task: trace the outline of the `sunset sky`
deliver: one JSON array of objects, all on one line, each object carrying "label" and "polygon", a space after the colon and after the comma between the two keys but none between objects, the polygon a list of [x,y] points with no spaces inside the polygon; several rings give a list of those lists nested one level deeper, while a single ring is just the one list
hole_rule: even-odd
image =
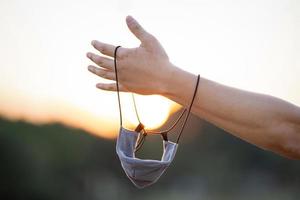
[{"label": "sunset sky", "polygon": [[[197,0],[173,1],[155,0],[148,1],[138,0],[87,0],[83,1],[57,0],[48,1],[44,0],[1,0],[0,8],[0,115],[12,119],[24,119],[33,123],[57,122],[83,129],[103,137],[113,138],[119,126],[119,117],[116,93],[97,90],[94,85],[101,79],[87,72],[87,67],[90,62],[85,56],[86,52],[93,51],[89,41],[95,39],[108,43],[130,47],[139,45],[138,41],[129,31],[125,23],[125,15],[132,15],[150,32],[157,36],[167,51],[172,62],[181,68],[219,82],[243,89],[270,94],[300,105],[300,2],[296,0]],[[174,107],[174,103],[159,96],[137,96],[137,102],[142,119],[149,128],[154,128],[164,123]],[[137,124],[130,95],[124,93],[121,97],[128,125]]]}]

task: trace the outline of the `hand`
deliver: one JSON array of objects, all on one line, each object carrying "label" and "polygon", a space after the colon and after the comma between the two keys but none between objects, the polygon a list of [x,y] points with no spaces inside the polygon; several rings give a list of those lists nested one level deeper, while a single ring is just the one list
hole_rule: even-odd
[{"label": "hand", "polygon": [[[119,83],[119,87],[120,91],[132,92],[145,95],[158,94],[162,94],[166,87],[169,77],[171,77],[173,67],[170,62],[167,54],[157,39],[152,35],[143,29],[143,28],[135,19],[128,15],[126,22],[129,29],[141,42],[140,46],[135,48],[128,48],[120,47],[117,52],[117,68]],[[93,47],[106,56],[102,56],[91,53],[87,53],[87,57],[100,67],[97,67],[90,65],[88,68],[89,71],[103,78],[115,81],[114,63],[113,59],[115,46],[97,41],[93,40],[92,43]],[[99,83],[95,86],[100,89],[111,91],[116,91],[116,82],[111,83]]]}]

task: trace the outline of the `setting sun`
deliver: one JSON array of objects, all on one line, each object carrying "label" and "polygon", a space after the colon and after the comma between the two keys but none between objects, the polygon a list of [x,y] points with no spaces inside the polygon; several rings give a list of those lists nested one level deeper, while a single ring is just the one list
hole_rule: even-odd
[{"label": "setting sun", "polygon": [[[138,114],[142,123],[144,124],[146,129],[153,129],[157,128],[163,124],[167,119],[169,115],[171,107],[171,102],[162,97],[153,95],[154,96],[146,96],[148,97],[135,95],[135,96],[137,107]],[[122,108],[126,108],[124,110],[126,114],[122,118],[127,118],[129,123],[131,127],[135,127],[138,123],[138,120],[136,115],[134,111],[133,102],[129,100],[129,101],[122,103]]]}]

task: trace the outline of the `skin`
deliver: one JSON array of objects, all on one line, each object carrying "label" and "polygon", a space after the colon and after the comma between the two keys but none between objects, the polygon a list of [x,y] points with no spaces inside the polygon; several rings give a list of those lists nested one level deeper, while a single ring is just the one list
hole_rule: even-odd
[{"label": "skin", "polygon": [[[205,78],[201,77],[200,82],[192,110],[194,114],[238,137],[263,149],[268,150],[291,159],[300,159],[300,108],[286,101],[267,95],[249,92],[223,85]],[[197,76],[181,69],[170,62],[169,58],[162,46],[156,38],[145,30],[133,17],[127,15],[126,22],[129,29],[141,42],[140,46],[135,48],[119,48],[117,55],[119,83],[120,90],[126,92],[132,92],[144,95],[149,95],[156,94],[164,96],[180,104],[184,107],[188,107],[195,87]],[[88,66],[89,71],[103,78],[110,80],[115,81],[113,57],[115,46],[94,40],[91,45],[103,55],[87,53],[87,57],[98,66],[92,65]],[[96,87],[103,90],[112,91],[116,91],[116,82],[111,83],[98,83]]]}]

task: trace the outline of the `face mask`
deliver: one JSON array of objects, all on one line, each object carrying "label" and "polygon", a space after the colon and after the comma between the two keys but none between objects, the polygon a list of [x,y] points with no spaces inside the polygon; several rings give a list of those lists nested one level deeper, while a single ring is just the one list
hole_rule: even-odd
[{"label": "face mask", "polygon": [[126,129],[121,127],[117,141],[116,150],[117,153],[121,162],[121,164],[127,176],[132,182],[135,186],[139,188],[143,188],[150,185],[155,183],[168,167],[171,163],[175,156],[178,144],[172,142],[163,140],[163,154],[161,160],[146,160],[140,159],[135,157],[135,149],[139,133],[132,131]]},{"label": "face mask", "polygon": [[[117,90],[119,107],[120,117],[120,128],[119,135],[117,139],[116,150],[118,156],[121,162],[121,165],[125,172],[127,176],[132,182],[135,186],[139,188],[143,188],[151,185],[155,183],[161,176],[169,166],[173,160],[175,156],[177,149],[179,140],[184,128],[190,113],[191,108],[195,97],[199,82],[200,77],[198,74],[197,82],[194,94],[185,119],[178,136],[176,143],[168,141],[167,133],[175,127],[186,111],[185,109],[180,116],[171,127],[167,130],[159,132],[154,132],[146,131],[143,124],[140,121],[136,107],[134,96],[132,94],[136,114],[139,122],[140,122],[136,129],[133,131],[126,129],[122,126],[122,115],[118,81],[117,70],[116,55],[117,51],[120,46],[115,48],[114,56],[114,60],[116,79]],[[142,145],[148,133],[155,134],[160,134],[163,139],[163,154],[160,160],[140,159],[135,157],[135,153]]]}]

